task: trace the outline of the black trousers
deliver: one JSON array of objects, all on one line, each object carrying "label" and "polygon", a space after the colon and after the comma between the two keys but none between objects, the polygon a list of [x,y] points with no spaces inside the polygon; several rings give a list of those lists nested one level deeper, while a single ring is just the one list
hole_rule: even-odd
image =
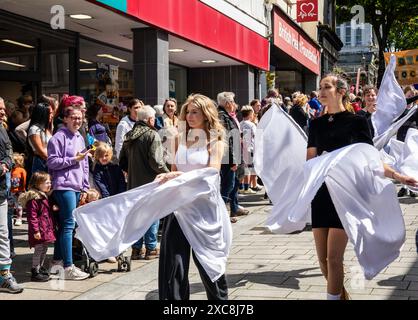
[{"label": "black trousers", "polygon": [[[171,214],[164,219],[161,243],[160,247],[159,270],[159,300],[189,300],[190,296],[190,289],[188,275],[189,271],[190,255],[191,247],[183,233],[174,214]],[[192,251],[193,259],[197,267],[203,284],[205,288],[208,300],[228,300],[228,289],[225,275],[222,275],[217,281],[212,282]]]}]

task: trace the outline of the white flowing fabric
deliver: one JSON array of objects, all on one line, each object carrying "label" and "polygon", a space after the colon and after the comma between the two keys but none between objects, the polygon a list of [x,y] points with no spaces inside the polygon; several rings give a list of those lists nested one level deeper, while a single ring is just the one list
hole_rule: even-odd
[{"label": "white flowing fabric", "polygon": [[406,107],[406,100],[402,89],[396,80],[394,72],[396,67],[396,56],[392,54],[390,58],[390,61],[385,71],[377,97],[377,110],[372,114],[371,118],[375,134],[376,138],[386,132],[394,120],[401,116]]},{"label": "white flowing fabric", "polygon": [[219,172],[213,168],[204,168],[185,173],[180,176],[161,185],[157,182],[153,182],[117,195],[102,199],[75,209],[74,214],[77,223],[76,236],[83,244],[94,260],[100,261],[112,256],[116,256],[128,248],[146,233],[153,222],[158,220],[174,212],[184,234],[194,251],[199,261],[212,281],[216,281],[219,277],[225,273],[227,256],[228,256],[232,240],[232,230],[226,207],[219,192]]},{"label": "white flowing fabric", "polygon": [[[261,177],[267,193],[274,206],[273,212],[267,219],[267,226],[273,231],[281,230],[284,234],[297,230],[303,229],[306,225],[306,221],[295,223],[289,221],[287,215],[277,214],[283,212],[289,212],[297,200],[297,196],[301,193],[303,185],[294,183],[303,180],[303,166],[306,161],[306,155],[307,139],[306,135],[293,119],[278,106],[275,103],[263,116],[257,127],[255,141],[255,148],[254,165],[257,175]],[[294,189],[286,188],[291,185]],[[285,186],[287,193],[283,188]]]},{"label": "white flowing fabric", "polygon": [[402,125],[414,114],[418,107],[418,105],[414,105],[408,112],[406,115],[389,126],[389,128],[379,136],[375,136],[373,139],[374,146],[379,150],[380,150],[386,146],[389,141],[397,132]]},{"label": "white flowing fabric", "polygon": [[[264,154],[256,156],[255,169],[263,181],[274,205],[266,224],[271,231],[278,233],[288,233],[302,229],[310,219],[310,205],[322,183],[326,183],[337,212],[350,241],[354,245],[354,249],[366,279],[371,279],[398,256],[405,237],[405,228],[401,210],[397,199],[395,186],[382,175],[384,171],[379,152],[373,146],[366,144],[354,144],[310,160],[306,162],[306,143],[291,120],[277,107],[272,107],[262,118],[259,124],[260,131],[256,133],[256,147],[259,152],[262,148]],[[294,144],[297,140],[301,145]]]},{"label": "white flowing fabric", "polygon": [[[388,164],[392,166],[396,170],[405,175],[410,176],[418,180],[418,129],[410,128],[407,133],[405,140],[405,143],[394,139],[391,139],[388,145],[389,149],[389,154],[382,150],[383,161]],[[414,192],[418,191],[418,187],[406,186],[409,189]]]}]

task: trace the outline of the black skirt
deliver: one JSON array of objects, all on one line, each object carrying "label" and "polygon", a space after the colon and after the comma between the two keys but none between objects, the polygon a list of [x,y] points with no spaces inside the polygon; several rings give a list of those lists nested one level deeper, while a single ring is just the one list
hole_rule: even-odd
[{"label": "black skirt", "polygon": [[339,218],[325,183],[323,183],[316,195],[311,204],[312,212],[312,228],[334,228],[343,229],[342,223]]}]

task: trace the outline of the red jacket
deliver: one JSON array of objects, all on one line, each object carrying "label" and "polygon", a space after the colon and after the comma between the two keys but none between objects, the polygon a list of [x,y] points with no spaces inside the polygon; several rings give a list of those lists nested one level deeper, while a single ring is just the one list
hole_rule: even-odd
[{"label": "red jacket", "polygon": [[[52,243],[56,241],[55,234],[55,229],[56,225],[52,210],[52,205],[44,194],[33,190],[31,190],[22,195],[25,199],[21,201],[22,205],[26,201],[26,206],[28,222],[28,239],[30,247],[33,247],[38,244],[48,243]],[[40,232],[41,236],[40,240],[34,239],[34,233]]]}]

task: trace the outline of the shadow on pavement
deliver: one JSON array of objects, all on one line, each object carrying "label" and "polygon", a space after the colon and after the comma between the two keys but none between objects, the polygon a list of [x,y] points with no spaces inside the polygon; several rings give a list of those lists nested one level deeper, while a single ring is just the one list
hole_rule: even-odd
[{"label": "shadow on pavement", "polygon": [[[270,271],[254,273],[250,272],[248,273],[227,275],[228,289],[245,288],[248,283],[260,284],[283,289],[300,289],[299,283],[298,279],[312,277],[322,277],[321,273],[308,275],[303,273],[308,271],[317,270],[318,268],[315,267],[311,268],[307,268],[289,271]],[[205,294],[205,290],[203,284],[200,282],[190,284],[190,294]],[[145,300],[155,300],[155,297],[158,296],[158,290],[152,290],[146,294]]]}]

